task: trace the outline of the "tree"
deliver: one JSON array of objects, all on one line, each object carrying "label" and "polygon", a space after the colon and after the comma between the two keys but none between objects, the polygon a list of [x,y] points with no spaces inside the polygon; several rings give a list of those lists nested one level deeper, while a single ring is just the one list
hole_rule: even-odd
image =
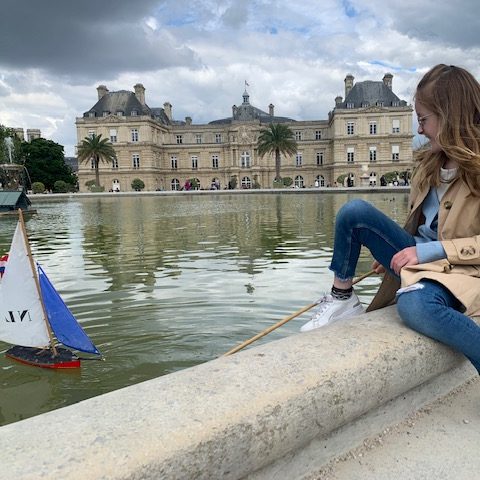
[{"label": "tree", "polygon": [[134,178],[131,183],[131,185],[132,189],[136,191],[140,191],[144,189],[145,188],[145,184],[142,180],[138,178]]},{"label": "tree", "polygon": [[79,146],[77,155],[80,163],[84,162],[87,163],[92,160],[94,161],[96,186],[100,188],[99,167],[99,162],[101,161],[110,165],[117,158],[116,153],[111,142],[107,139],[103,139],[101,134],[97,136],[95,134],[91,137],[86,137]]},{"label": "tree", "polygon": [[258,154],[262,157],[266,154],[275,154],[275,182],[281,182],[281,177],[280,173],[281,165],[281,154],[286,155],[292,155],[297,152],[297,145],[292,130],[287,125],[270,123],[268,127],[261,130],[258,140]]},{"label": "tree", "polygon": [[74,189],[77,182],[76,174],[75,176],[70,167],[65,163],[64,152],[64,147],[52,141],[41,138],[37,138],[29,142],[23,142],[22,146],[25,157],[25,166],[29,174],[31,182],[42,182],[48,190],[53,190],[56,181],[61,180],[68,184],[70,189]]}]

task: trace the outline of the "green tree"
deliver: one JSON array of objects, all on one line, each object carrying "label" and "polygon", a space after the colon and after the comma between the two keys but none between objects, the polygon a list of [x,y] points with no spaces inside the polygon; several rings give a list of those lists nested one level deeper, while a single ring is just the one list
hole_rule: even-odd
[{"label": "green tree", "polygon": [[131,185],[132,189],[136,191],[140,191],[144,189],[145,188],[145,184],[141,179],[137,178],[136,178],[132,180]]},{"label": "green tree", "polygon": [[32,190],[34,194],[36,194],[43,193],[45,190],[45,185],[41,182],[33,182],[32,185]]},{"label": "green tree", "polygon": [[37,138],[29,142],[23,142],[22,146],[25,157],[25,166],[29,174],[31,182],[42,182],[48,190],[54,190],[54,184],[57,180],[61,180],[70,185],[70,189],[74,189],[77,182],[76,174],[75,176],[70,167],[65,163],[64,152],[64,147],[52,141],[41,138]]},{"label": "green tree", "polygon": [[116,158],[116,153],[111,142],[107,139],[101,139],[102,135],[94,135],[91,137],[86,137],[78,147],[78,159],[80,163],[84,162],[87,163],[93,159],[94,162],[96,186],[100,188],[99,167],[99,162],[101,161],[110,165]]},{"label": "green tree", "polygon": [[267,154],[275,154],[275,182],[281,182],[281,176],[280,172],[281,168],[281,154],[286,155],[292,155],[297,152],[297,145],[292,131],[286,124],[277,124],[271,123],[268,127],[261,130],[258,140],[258,152],[261,157]]},{"label": "green tree", "polygon": [[55,180],[53,191],[56,193],[66,193],[69,191],[69,187],[67,183],[65,181],[61,180],[57,180],[56,182]]}]

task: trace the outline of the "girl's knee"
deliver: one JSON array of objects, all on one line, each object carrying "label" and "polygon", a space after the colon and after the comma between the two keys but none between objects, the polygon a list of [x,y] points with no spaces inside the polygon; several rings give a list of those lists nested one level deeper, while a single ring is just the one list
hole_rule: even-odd
[{"label": "girl's knee", "polygon": [[341,221],[342,222],[350,219],[357,220],[370,211],[372,207],[369,203],[363,200],[359,199],[353,199],[344,204],[339,211],[337,215],[337,222]]}]

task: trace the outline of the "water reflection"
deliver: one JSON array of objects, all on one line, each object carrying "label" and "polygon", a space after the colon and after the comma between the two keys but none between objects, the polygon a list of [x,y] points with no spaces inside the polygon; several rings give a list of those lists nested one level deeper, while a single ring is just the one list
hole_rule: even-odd
[{"label": "water reflection", "polygon": [[[331,254],[334,218],[341,205],[356,194],[297,194],[287,195],[214,195],[190,196],[76,198],[34,202],[39,213],[27,221],[34,256],[41,262],[65,300],[106,358],[105,362],[86,362],[79,373],[51,372],[17,364],[0,356],[2,394],[0,400],[0,423],[7,423],[82,400],[109,391],[212,359],[308,303],[331,285],[331,276],[327,269]],[[402,224],[407,212],[407,195],[378,193],[363,196]],[[8,249],[16,220],[1,218],[0,252]],[[261,341],[269,341],[297,332],[305,317],[290,322]],[[359,297],[366,302],[373,294],[380,280],[372,277],[359,284]],[[363,251],[358,271],[370,270],[371,257]],[[2,354],[8,345],[0,344]]]}]

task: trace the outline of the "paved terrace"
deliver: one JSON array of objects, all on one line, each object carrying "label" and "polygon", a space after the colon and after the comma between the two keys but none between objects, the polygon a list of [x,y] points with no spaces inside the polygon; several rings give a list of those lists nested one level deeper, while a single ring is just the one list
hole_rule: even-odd
[{"label": "paved terrace", "polygon": [[459,354],[404,327],[397,316],[395,306],[346,320],[308,333],[295,335],[85,401],[0,428],[1,478],[21,480],[56,479],[216,479],[397,479],[477,478],[480,468],[478,446],[480,438],[479,385],[474,369]]}]

